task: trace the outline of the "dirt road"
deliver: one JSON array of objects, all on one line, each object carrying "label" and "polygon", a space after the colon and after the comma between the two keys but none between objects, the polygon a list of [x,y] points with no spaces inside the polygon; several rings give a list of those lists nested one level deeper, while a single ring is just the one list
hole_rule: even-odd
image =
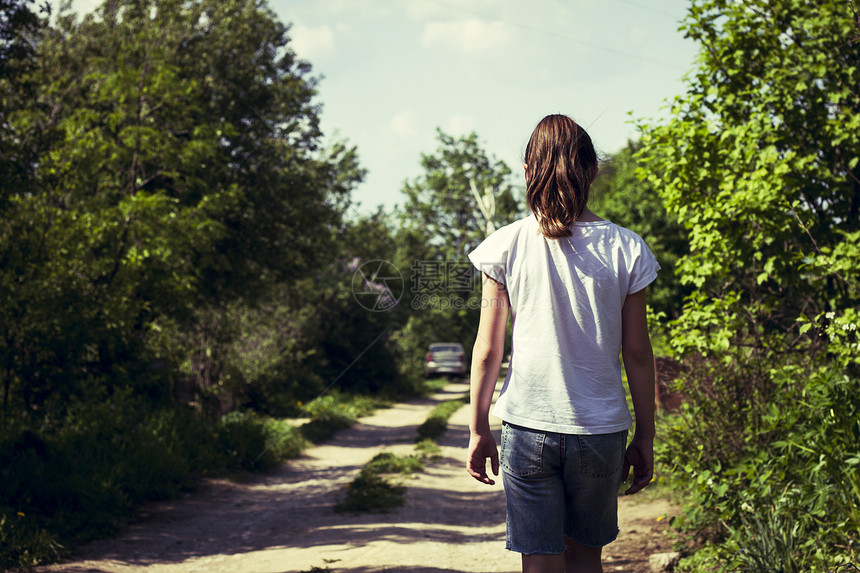
[{"label": "dirt road", "polygon": [[[459,396],[467,390],[466,384],[452,384],[439,394],[380,411],[272,473],[242,484],[216,479],[184,498],[153,505],[120,536],[86,545],[76,561],[37,569],[42,572],[97,573],[155,572],[272,573],[329,570],[334,573],[403,572],[416,573],[471,572],[519,572],[520,556],[504,550],[504,497],[500,481],[490,488],[470,478],[464,470],[464,447],[468,440],[466,407],[451,417],[447,433],[439,440],[443,459],[429,463],[425,471],[403,480],[407,488],[407,505],[387,514],[335,514],[332,507],[344,498],[344,487],[367,461],[379,452],[412,453],[416,430],[437,402]],[[606,549],[606,571],[649,572],[648,556],[669,549],[669,543],[659,530],[664,521],[657,520],[672,509],[664,501],[638,502],[635,497],[621,499],[620,539]]]}]

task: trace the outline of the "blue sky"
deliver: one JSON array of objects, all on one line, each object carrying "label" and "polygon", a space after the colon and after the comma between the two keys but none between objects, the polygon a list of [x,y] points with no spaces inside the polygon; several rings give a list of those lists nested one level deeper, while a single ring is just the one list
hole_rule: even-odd
[{"label": "blue sky", "polygon": [[[403,201],[402,183],[421,175],[420,155],[436,150],[436,127],[456,136],[476,131],[485,149],[514,169],[519,184],[522,150],[535,124],[547,113],[566,113],[586,127],[600,152],[611,154],[637,135],[632,119],[666,117],[665,104],[683,91],[682,77],[692,69],[698,47],[678,30],[690,0],[270,0],[270,6],[281,20],[292,25],[290,34],[295,51],[313,66],[313,74],[320,77],[318,102],[322,104],[322,125],[327,137],[355,145],[368,175],[353,195],[356,213],[367,213],[382,205],[388,208]],[[94,0],[75,0],[76,9],[86,12],[99,3]]]},{"label": "blue sky", "polygon": [[323,77],[318,88],[324,129],[328,136],[340,137],[356,145],[368,176],[354,195],[358,212],[369,212],[380,204],[389,207],[403,201],[402,182],[421,175],[420,155],[436,150],[436,127],[454,135],[476,132],[486,150],[509,164],[519,178],[522,150],[535,124],[547,113],[566,113],[586,127],[601,152],[611,154],[637,135],[631,119],[666,117],[665,104],[683,91],[682,77],[692,69],[698,47],[678,30],[690,1],[666,0],[275,0],[270,4],[283,21],[292,24],[291,35],[296,52]]}]

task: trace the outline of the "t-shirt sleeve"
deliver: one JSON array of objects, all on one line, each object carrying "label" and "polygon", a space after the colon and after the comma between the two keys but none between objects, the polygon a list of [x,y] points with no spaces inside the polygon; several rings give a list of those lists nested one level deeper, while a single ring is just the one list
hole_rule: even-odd
[{"label": "t-shirt sleeve", "polygon": [[630,271],[630,278],[628,294],[637,292],[645,288],[657,278],[657,273],[661,268],[655,257],[650,249],[642,239],[637,237],[638,256],[634,257],[633,267]]},{"label": "t-shirt sleeve", "polygon": [[507,284],[505,274],[509,254],[511,246],[511,234],[504,228],[493,233],[468,255],[471,262],[479,271],[486,274],[501,284]]}]

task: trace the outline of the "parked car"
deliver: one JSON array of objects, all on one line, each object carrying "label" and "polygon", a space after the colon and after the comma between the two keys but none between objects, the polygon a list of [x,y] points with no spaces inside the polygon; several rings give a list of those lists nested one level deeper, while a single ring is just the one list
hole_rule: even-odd
[{"label": "parked car", "polygon": [[425,376],[430,376],[442,374],[454,374],[461,375],[465,374],[467,370],[464,347],[461,343],[453,342],[437,342],[429,345],[428,351],[425,364]]}]

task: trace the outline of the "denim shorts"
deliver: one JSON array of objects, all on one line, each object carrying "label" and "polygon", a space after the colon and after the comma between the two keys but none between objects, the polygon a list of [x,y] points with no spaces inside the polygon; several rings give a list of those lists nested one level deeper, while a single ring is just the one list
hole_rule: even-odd
[{"label": "denim shorts", "polygon": [[504,488],[506,493],[507,549],[525,554],[559,554],[564,552],[564,535],[586,546],[601,547],[615,540],[618,534],[617,517],[617,501],[626,447],[627,431],[593,435],[573,435],[539,431],[503,423],[501,443],[501,463]]}]

